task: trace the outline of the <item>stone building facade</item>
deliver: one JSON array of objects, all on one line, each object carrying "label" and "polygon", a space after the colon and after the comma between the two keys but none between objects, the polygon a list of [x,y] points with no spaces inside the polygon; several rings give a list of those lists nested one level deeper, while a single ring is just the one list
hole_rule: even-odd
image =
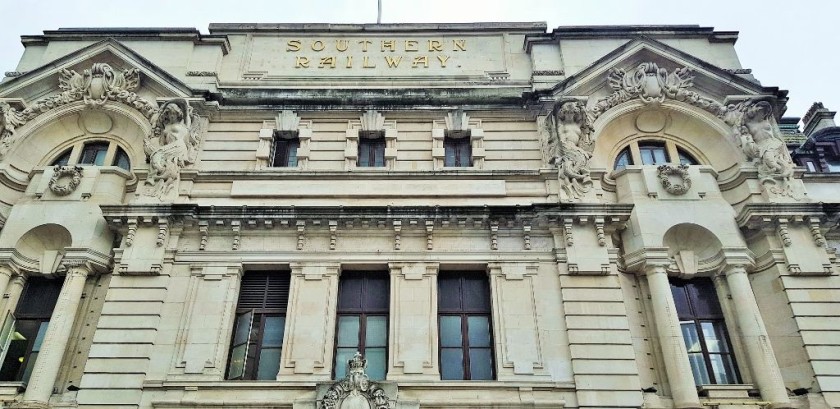
[{"label": "stone building facade", "polygon": [[760,84],[734,53],[737,34],[694,26],[560,27],[549,31],[543,23],[366,25],[212,24],[207,35],[192,29],[63,29],[21,38],[26,48],[18,67],[0,83],[0,310],[0,399],[5,407],[102,408],[814,408],[840,407],[840,288],[835,255],[839,179],[822,152],[837,134],[832,112],[816,105],[806,118],[804,135],[783,118],[787,91]]}]

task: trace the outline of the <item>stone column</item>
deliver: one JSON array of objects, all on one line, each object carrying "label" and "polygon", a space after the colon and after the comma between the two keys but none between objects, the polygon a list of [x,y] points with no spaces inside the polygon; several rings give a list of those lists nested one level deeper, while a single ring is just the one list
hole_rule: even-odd
[{"label": "stone column", "polygon": [[656,328],[674,404],[676,408],[703,408],[700,404],[681,329],[666,270],[664,266],[655,265],[647,268],[647,277]]},{"label": "stone column", "polygon": [[49,400],[60,369],[65,348],[70,338],[86,279],[89,273],[89,268],[84,265],[75,265],[69,267],[60,293],[49,323],[43,342],[43,346],[36,360],[31,377],[24,396],[24,403],[46,404]]},{"label": "stone column", "polygon": [[749,363],[751,372],[764,400],[771,402],[771,408],[792,408],[765,326],[759,312],[758,306],[744,266],[736,265],[728,268],[725,274],[740,331],[740,335]]}]

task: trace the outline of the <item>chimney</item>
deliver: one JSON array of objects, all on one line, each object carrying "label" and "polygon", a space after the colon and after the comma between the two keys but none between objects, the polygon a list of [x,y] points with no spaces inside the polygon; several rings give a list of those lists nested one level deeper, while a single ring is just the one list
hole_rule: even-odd
[{"label": "chimney", "polygon": [[836,112],[826,109],[821,102],[815,102],[810,108],[803,118],[804,129],[804,133],[809,136],[818,130],[830,127],[835,127],[836,125],[834,119]]}]

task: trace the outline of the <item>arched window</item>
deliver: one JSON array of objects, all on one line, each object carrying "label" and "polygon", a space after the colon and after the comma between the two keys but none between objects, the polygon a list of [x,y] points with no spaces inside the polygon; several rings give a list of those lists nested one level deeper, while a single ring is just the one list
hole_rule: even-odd
[{"label": "arched window", "polygon": [[638,164],[645,165],[659,165],[669,163],[676,163],[690,165],[700,164],[694,157],[678,146],[673,141],[667,140],[637,140],[632,142],[627,146],[620,150],[614,161],[614,170],[620,170],[630,165]]},{"label": "arched window", "polygon": [[51,166],[80,165],[105,166],[113,166],[121,168],[127,171],[131,168],[129,156],[125,150],[114,142],[104,141],[90,141],[83,143],[79,143],[68,149],[51,162]]}]

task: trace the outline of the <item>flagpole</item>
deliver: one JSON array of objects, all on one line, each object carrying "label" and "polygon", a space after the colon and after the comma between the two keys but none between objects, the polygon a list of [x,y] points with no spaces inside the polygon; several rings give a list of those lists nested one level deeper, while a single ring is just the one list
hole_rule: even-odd
[{"label": "flagpole", "polygon": [[382,0],[378,0],[378,9],[377,20],[377,24],[381,24],[382,3]]}]

